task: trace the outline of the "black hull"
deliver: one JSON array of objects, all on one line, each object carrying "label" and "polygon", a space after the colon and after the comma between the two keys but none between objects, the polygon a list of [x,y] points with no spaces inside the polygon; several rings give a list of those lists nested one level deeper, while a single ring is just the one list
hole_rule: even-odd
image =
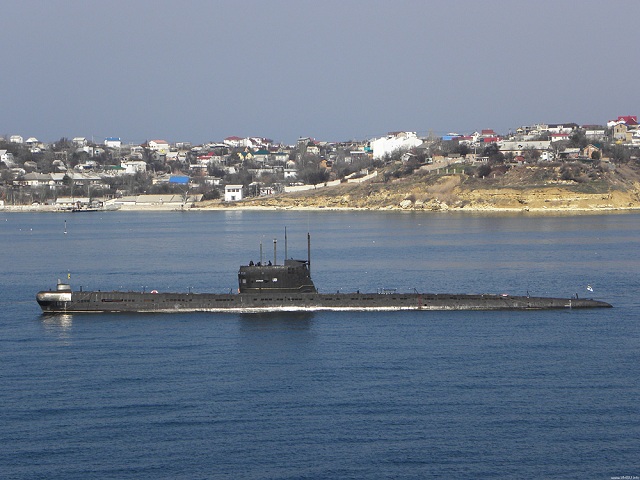
[{"label": "black hull", "polygon": [[314,293],[263,293],[213,294],[110,292],[65,292],[44,291],[37,294],[37,300],[44,313],[106,312],[228,312],[253,313],[283,311],[373,311],[422,310],[430,311],[447,310],[526,310],[592,308],[610,308],[611,304],[590,299],[560,298],[496,295],[443,294],[355,293],[324,294]]}]

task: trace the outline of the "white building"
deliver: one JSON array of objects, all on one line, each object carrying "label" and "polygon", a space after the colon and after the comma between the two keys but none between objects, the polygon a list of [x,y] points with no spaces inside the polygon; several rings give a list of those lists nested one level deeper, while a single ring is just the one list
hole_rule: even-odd
[{"label": "white building", "polygon": [[224,202],[230,202],[242,200],[243,196],[243,185],[226,185],[225,187]]},{"label": "white building", "polygon": [[147,145],[150,151],[157,152],[161,154],[166,154],[170,151],[170,147],[168,142],[164,140],[150,140]]},{"label": "white building", "polygon": [[422,144],[422,140],[418,138],[415,132],[392,132],[386,136],[371,141],[370,144],[373,154],[373,159],[379,159],[398,150],[407,150],[418,146]]},{"label": "white building", "polygon": [[23,142],[23,137],[19,135],[13,135],[9,137],[9,142],[12,143],[22,144]]},{"label": "white building", "polygon": [[588,140],[600,140],[606,137],[606,131],[604,127],[595,126],[585,127],[585,135]]},{"label": "white building", "polygon": [[556,124],[552,125],[548,125],[548,129],[547,130],[548,132],[553,134],[554,133],[560,134],[561,133],[570,134],[574,131],[573,130],[578,126],[574,124]]},{"label": "white building", "polygon": [[125,174],[135,175],[138,172],[145,172],[147,165],[145,161],[141,160],[129,160],[121,162],[121,167],[125,169]]},{"label": "white building", "polygon": [[297,169],[289,169],[285,168],[284,171],[284,179],[293,179],[297,178],[298,174],[298,173]]},{"label": "white building", "polygon": [[7,151],[8,150],[0,150],[0,163],[4,163],[8,168],[11,168],[15,166],[15,164],[14,157],[12,153]]},{"label": "white building", "polygon": [[109,148],[114,148],[116,149],[121,148],[122,143],[120,138],[118,137],[107,137],[104,142],[104,145]]},{"label": "white building", "polygon": [[551,151],[551,141],[547,140],[541,141],[515,141],[510,140],[506,141],[502,141],[498,142],[498,147],[502,153],[511,153],[517,156],[523,155],[528,151],[536,150],[541,153]]}]

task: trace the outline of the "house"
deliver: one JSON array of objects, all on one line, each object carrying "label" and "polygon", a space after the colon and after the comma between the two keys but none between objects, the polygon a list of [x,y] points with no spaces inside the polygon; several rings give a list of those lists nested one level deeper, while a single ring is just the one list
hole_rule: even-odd
[{"label": "house", "polygon": [[145,194],[134,196],[126,196],[115,200],[113,204],[125,210],[129,207],[147,207],[151,209],[155,208],[166,209],[180,209],[193,206],[195,202],[201,201],[202,195],[194,195],[170,194]]},{"label": "house", "polygon": [[147,146],[150,151],[159,153],[160,154],[166,154],[170,151],[169,143],[164,140],[151,140],[147,142]]},{"label": "house", "polygon": [[293,168],[285,168],[283,173],[284,175],[284,179],[296,179],[298,175],[298,173],[297,169]]},{"label": "house", "polygon": [[146,172],[147,165],[145,161],[141,160],[127,160],[125,161],[121,161],[121,167],[125,169],[125,174],[135,175],[138,172]]},{"label": "house", "polygon": [[224,161],[224,157],[219,155],[215,155],[212,151],[208,153],[203,155],[199,155],[197,158],[197,164],[206,167],[210,165],[221,165]]},{"label": "house", "polygon": [[58,210],[72,210],[77,208],[88,207],[92,200],[88,197],[80,197],[76,196],[74,197],[58,197],[56,200],[55,205]]},{"label": "house", "polygon": [[601,154],[601,149],[591,144],[589,144],[581,152],[583,157],[590,159],[595,159],[595,157],[600,158]]},{"label": "house", "polygon": [[127,175],[126,168],[123,167],[118,165],[104,165],[103,168],[104,175],[112,177],[124,175]]},{"label": "house", "polygon": [[263,164],[268,162],[270,154],[268,150],[264,149],[260,149],[255,152],[254,151],[253,157],[254,161],[258,163],[263,163]]},{"label": "house", "polygon": [[554,160],[555,156],[554,152],[550,151],[541,151],[540,154],[538,161],[545,162],[550,162]]},{"label": "house", "polygon": [[588,140],[600,140],[605,138],[606,132],[605,127],[597,125],[585,125],[581,128],[584,130],[585,136]]},{"label": "house", "polygon": [[77,147],[78,148],[82,148],[87,146],[88,144],[87,139],[84,137],[74,137],[72,141],[73,145]]},{"label": "house", "polygon": [[246,145],[243,138],[235,136],[231,136],[224,139],[224,144],[230,147],[234,148],[238,148]]},{"label": "house", "polygon": [[264,175],[276,175],[277,173],[276,169],[273,167],[265,166],[267,167],[257,168],[250,168],[246,170],[255,178],[259,178],[263,176]]},{"label": "house", "polygon": [[77,148],[76,152],[81,153],[79,152],[84,152],[88,154],[89,156],[94,157],[101,155],[105,150],[102,148],[89,145],[83,147]]},{"label": "house", "polygon": [[107,137],[104,142],[104,145],[108,148],[112,148],[117,149],[121,148],[122,143],[120,138],[118,137]]},{"label": "house", "polygon": [[10,135],[9,142],[11,143],[22,144],[24,143],[23,138],[22,136],[18,135],[12,135],[11,137]]},{"label": "house", "polygon": [[566,148],[561,152],[559,152],[559,158],[564,159],[575,159],[579,158],[580,154],[580,148]]},{"label": "house", "polygon": [[550,151],[551,141],[547,140],[541,141],[514,141],[511,140],[507,141],[502,141],[498,143],[499,150],[504,154],[510,153],[516,156],[524,156],[527,151],[535,150],[541,153]]},{"label": "house", "polygon": [[[474,136],[469,135],[467,136],[462,136],[457,138],[459,145],[465,145],[470,146],[475,143],[476,139],[475,140]],[[426,145],[428,149],[429,144],[426,144]],[[424,144],[418,148],[422,148]]]},{"label": "house", "polygon": [[190,180],[189,176],[183,175],[170,175],[168,183],[171,184],[180,185],[184,185],[188,186]]},{"label": "house", "polygon": [[29,137],[24,143],[28,146],[31,153],[41,153],[44,148],[45,150],[45,145],[38,140],[38,139],[34,137]]},{"label": "house", "polygon": [[212,176],[207,176],[203,177],[204,184],[212,186],[217,186],[221,184],[221,178]]},{"label": "house", "polygon": [[[614,125],[612,131],[612,136],[614,140],[624,142],[631,141],[631,135],[628,131],[628,126],[624,123],[619,123]],[[628,135],[629,133],[629,139],[627,139]]]},{"label": "house", "polygon": [[14,157],[12,153],[7,151],[8,150],[0,150],[0,163],[4,163],[8,168],[11,168],[15,166],[15,161]]},{"label": "house", "polygon": [[174,162],[187,163],[187,153],[184,151],[170,151],[166,153],[166,162]]},{"label": "house", "polygon": [[230,202],[242,200],[243,196],[243,185],[225,185],[224,202]]},{"label": "house", "polygon": [[53,185],[56,186],[63,186],[64,184],[64,178],[66,175],[66,173],[60,172],[50,173]]},{"label": "house", "polygon": [[104,186],[102,179],[100,175],[93,173],[70,171],[65,174],[72,179],[74,185],[83,186],[93,185],[96,186]]},{"label": "house", "polygon": [[249,137],[246,141],[246,146],[254,148],[263,149],[269,149],[274,140],[262,137]]},{"label": "house", "polygon": [[625,116],[620,116],[615,120],[610,121],[606,124],[609,128],[613,127],[618,124],[624,124],[630,127],[637,127],[638,125],[637,116],[633,115],[629,115]]},{"label": "house", "polygon": [[306,154],[318,156],[320,154],[320,150],[318,146],[316,145],[308,145],[306,148]]},{"label": "house", "polygon": [[140,145],[135,145],[130,147],[130,153],[129,157],[132,159],[143,159],[144,157],[144,147]]},{"label": "house", "polygon": [[390,132],[387,136],[375,139],[370,142],[374,159],[381,159],[387,155],[389,155],[398,150],[408,150],[424,143],[417,136],[415,132]]},{"label": "house", "polygon": [[73,170],[82,171],[93,170],[97,168],[99,166],[97,162],[94,160],[87,160],[87,161],[81,164],[76,165]]},{"label": "house", "polygon": [[492,129],[483,129],[479,135],[477,135],[477,140],[475,141],[480,141],[478,140],[482,139],[483,143],[494,143],[498,141],[499,141],[499,135]]},{"label": "house", "polygon": [[247,151],[236,152],[240,160],[243,161],[250,161],[253,159],[253,155],[252,152],[251,152],[247,150]]},{"label": "house", "polygon": [[549,133],[553,134],[554,133],[564,133],[569,134],[573,132],[574,130],[578,128],[578,125],[574,123],[568,123],[566,124],[549,124],[547,129]]},{"label": "house", "polygon": [[53,181],[50,174],[45,174],[33,172],[34,173],[28,173],[24,175],[16,182],[18,185],[32,187],[30,188],[35,188],[43,186],[49,187],[53,185]]},{"label": "house", "polygon": [[445,135],[442,136],[442,140],[445,141],[450,141],[455,140],[463,136],[463,135],[454,132],[450,132]]}]

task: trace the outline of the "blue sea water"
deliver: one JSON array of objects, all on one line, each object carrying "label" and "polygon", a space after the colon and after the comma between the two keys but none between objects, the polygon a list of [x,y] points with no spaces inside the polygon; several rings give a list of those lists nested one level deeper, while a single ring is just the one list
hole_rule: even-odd
[{"label": "blue sea water", "polygon": [[[586,215],[569,217],[333,212],[233,212],[45,214],[0,214],[1,277],[0,284],[0,477],[11,479],[74,479],[209,478],[278,479],[354,478],[604,478],[640,475],[640,336],[639,317],[640,215]],[[73,288],[218,292],[235,290],[237,266],[259,257],[262,242],[264,259],[273,259],[273,238],[277,238],[277,259],[284,257],[284,226],[288,227],[288,257],[306,258],[306,231],[312,233],[312,275],[320,291],[374,291],[381,287],[435,292],[494,293],[593,297],[613,303],[614,309],[529,312],[319,312],[311,314],[110,314],[42,316],[35,301],[35,293],[70,275]]]}]

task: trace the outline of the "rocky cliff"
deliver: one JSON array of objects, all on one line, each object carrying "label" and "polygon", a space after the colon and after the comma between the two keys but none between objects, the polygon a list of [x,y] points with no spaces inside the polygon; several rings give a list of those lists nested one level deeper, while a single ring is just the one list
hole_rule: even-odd
[{"label": "rocky cliff", "polygon": [[385,171],[373,181],[360,184],[342,184],[331,187],[319,187],[310,191],[247,199],[240,202],[228,203],[217,201],[198,204],[199,208],[308,208],[394,210],[453,211],[596,211],[640,209],[640,168],[634,165],[612,166],[578,166],[572,171],[563,166],[520,166],[507,169],[496,169],[483,179],[469,173],[469,169],[452,167],[438,171],[429,171],[418,169],[409,175],[396,178]]}]

